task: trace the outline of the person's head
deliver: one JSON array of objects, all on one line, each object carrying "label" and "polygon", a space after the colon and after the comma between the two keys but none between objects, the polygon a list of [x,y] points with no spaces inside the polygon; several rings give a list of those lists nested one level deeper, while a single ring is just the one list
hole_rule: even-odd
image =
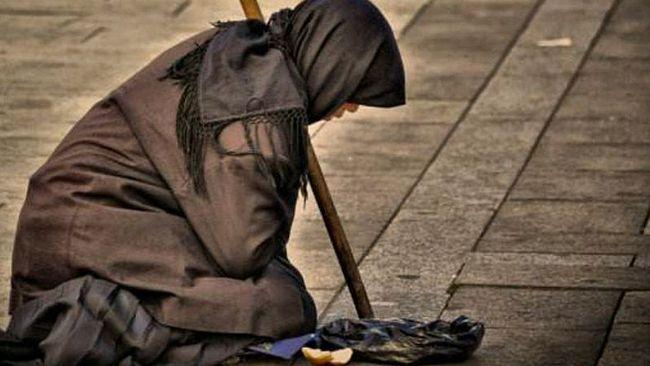
[{"label": "person's head", "polygon": [[309,118],[311,122],[342,116],[345,111],[355,112],[359,105],[388,107],[405,104],[404,71],[402,61],[392,30],[381,12],[368,0],[305,0],[296,7],[292,13],[290,26],[287,37],[294,61],[304,81],[309,100]]}]

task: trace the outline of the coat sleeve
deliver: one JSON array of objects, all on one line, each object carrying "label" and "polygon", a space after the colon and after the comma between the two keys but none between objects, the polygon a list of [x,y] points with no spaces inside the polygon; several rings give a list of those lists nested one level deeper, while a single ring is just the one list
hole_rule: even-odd
[{"label": "coat sleeve", "polygon": [[[205,163],[206,202],[209,206],[212,242],[206,243],[207,248],[226,276],[239,279],[244,279],[257,275],[284,247],[290,230],[298,188],[296,181],[296,174],[291,168],[293,164],[289,157],[289,141],[282,125],[267,123],[250,124],[248,134],[251,140],[247,140],[247,133],[243,124],[239,122],[232,124],[225,128],[216,141],[212,141],[206,148]],[[242,153],[250,152],[250,141],[254,145],[268,164],[262,164],[259,156],[248,154],[224,154],[218,151],[216,144],[229,151]],[[293,177],[287,180],[293,183],[283,185],[278,177],[293,173]]]}]

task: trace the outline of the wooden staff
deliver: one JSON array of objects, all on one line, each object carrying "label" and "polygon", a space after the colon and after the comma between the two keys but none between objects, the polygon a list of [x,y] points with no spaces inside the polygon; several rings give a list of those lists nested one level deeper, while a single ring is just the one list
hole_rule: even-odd
[{"label": "wooden staff", "polygon": [[[310,140],[307,140],[308,178],[337,257],[353,300],[359,318],[374,318],[373,312],[355,260],[335,206]],[[256,0],[240,0],[244,12],[247,19],[257,19],[264,22],[264,18]]]}]

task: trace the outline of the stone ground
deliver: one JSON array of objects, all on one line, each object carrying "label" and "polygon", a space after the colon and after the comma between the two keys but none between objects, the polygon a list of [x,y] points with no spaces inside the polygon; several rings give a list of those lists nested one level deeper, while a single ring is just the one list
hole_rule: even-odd
[{"label": "stone ground", "polygon": [[[388,111],[365,109],[340,121],[313,126],[314,144],[355,252],[377,317],[453,318],[462,313],[484,321],[488,329],[483,345],[465,365],[650,365],[650,118],[650,3],[646,0],[376,0],[398,33],[408,75],[408,105]],[[140,1],[0,0],[0,93],[0,274],[4,290],[0,292],[0,325],[5,325],[13,232],[29,175],[43,162],[66,132],[89,106],[165,48],[206,27],[209,21],[240,17],[237,1],[177,0]],[[290,245],[290,257],[303,272],[324,321],[355,313],[314,202],[310,200],[298,216]],[[537,41],[565,37],[573,41],[569,47],[540,47]],[[294,1],[262,1],[266,14]]]}]

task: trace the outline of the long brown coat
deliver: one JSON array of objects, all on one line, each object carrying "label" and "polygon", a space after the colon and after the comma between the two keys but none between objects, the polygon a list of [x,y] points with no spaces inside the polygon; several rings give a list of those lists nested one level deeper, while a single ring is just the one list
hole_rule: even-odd
[{"label": "long brown coat", "polygon": [[[214,34],[215,30],[208,30],[170,49],[97,104],[76,124],[47,161],[30,179],[28,193],[20,218],[14,249],[10,312],[23,303],[68,280],[89,274],[123,285],[135,294],[158,321],[169,326],[193,330],[284,337],[310,331],[315,325],[315,308],[299,273],[287,260],[284,246],[287,241],[297,194],[294,190],[280,195],[261,171],[253,156],[224,156],[211,146],[207,146],[205,160],[206,197],[195,193],[186,169],[183,155],[176,140],[175,121],[181,90],[169,80],[159,81],[171,63]],[[271,141],[282,159],[285,146],[277,127],[260,124],[259,143],[265,153]],[[221,134],[221,145],[235,149],[245,142],[242,125],[232,124]]]}]

